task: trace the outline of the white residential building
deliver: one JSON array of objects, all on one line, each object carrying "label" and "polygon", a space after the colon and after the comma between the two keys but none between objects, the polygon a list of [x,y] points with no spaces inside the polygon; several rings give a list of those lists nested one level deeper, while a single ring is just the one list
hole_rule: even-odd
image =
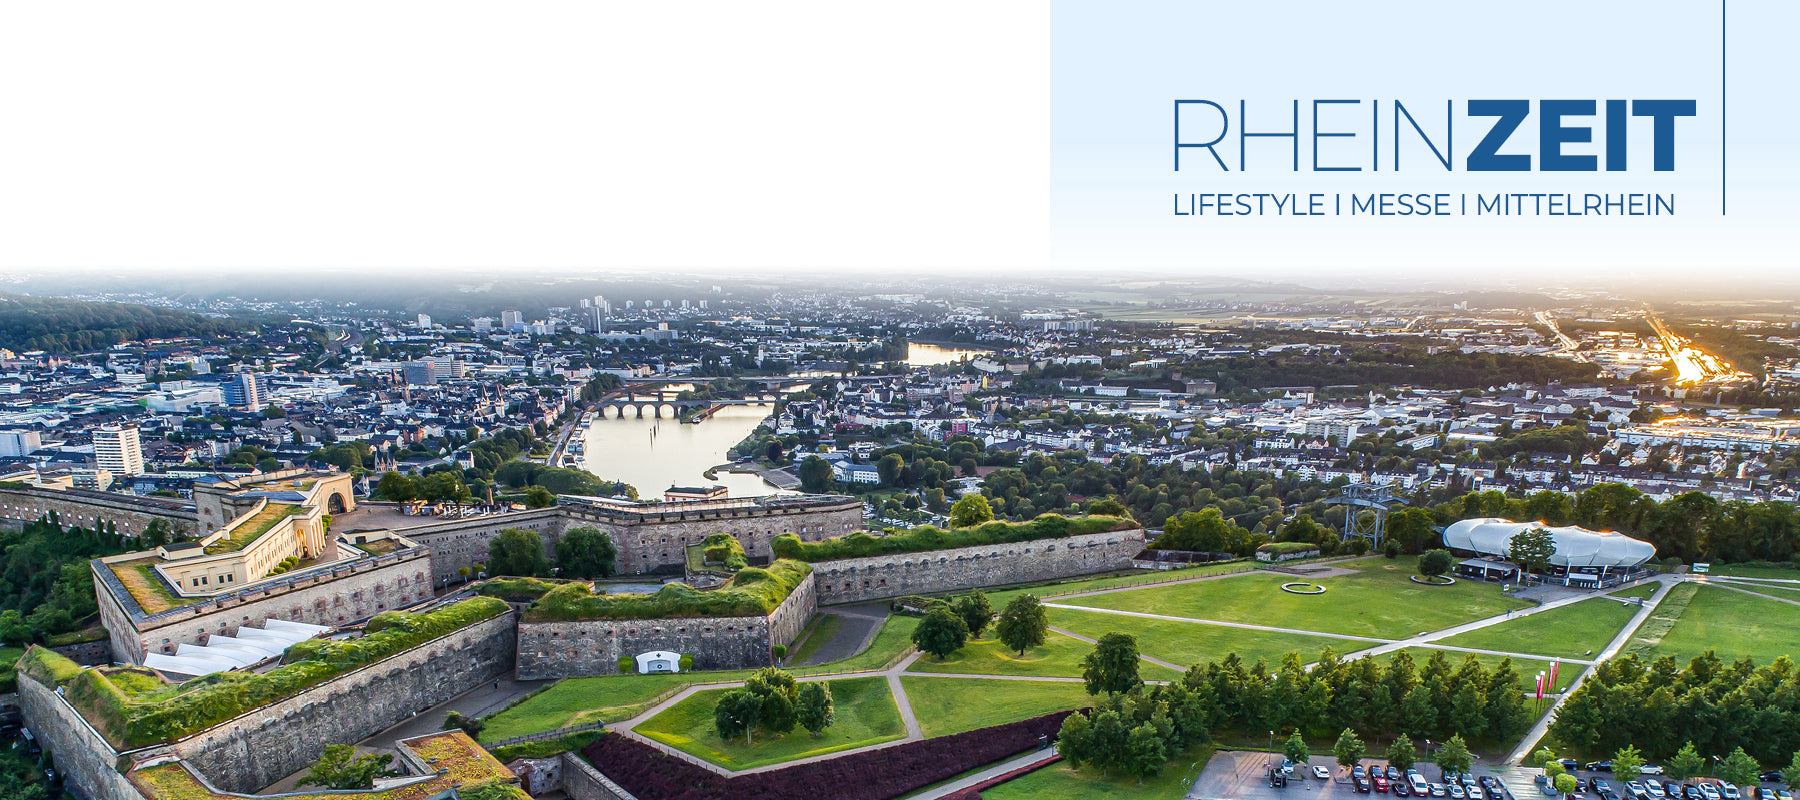
[{"label": "white residential building", "polygon": [[97,467],[114,475],[132,476],[144,473],[143,458],[138,428],[132,425],[103,425],[94,432],[93,437]]}]

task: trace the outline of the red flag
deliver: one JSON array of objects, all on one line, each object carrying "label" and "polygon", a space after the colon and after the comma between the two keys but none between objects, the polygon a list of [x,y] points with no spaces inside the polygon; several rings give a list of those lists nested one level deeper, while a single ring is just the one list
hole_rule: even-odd
[{"label": "red flag", "polygon": [[1552,691],[1555,689],[1560,661],[1552,659],[1549,678],[1547,684],[1547,690]]},{"label": "red flag", "polygon": [[1537,680],[1536,699],[1540,700],[1543,698],[1544,690],[1544,673],[1541,672],[1537,674]]}]

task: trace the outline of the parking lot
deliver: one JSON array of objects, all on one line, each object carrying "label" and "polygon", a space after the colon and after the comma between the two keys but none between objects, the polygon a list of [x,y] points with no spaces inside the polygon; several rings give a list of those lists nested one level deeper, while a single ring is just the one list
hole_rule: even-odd
[{"label": "parking lot", "polygon": [[[1191,800],[1294,800],[1313,797],[1346,800],[1393,796],[1375,793],[1363,794],[1356,791],[1345,771],[1339,769],[1334,758],[1328,755],[1314,755],[1305,770],[1298,770],[1285,788],[1271,788],[1267,769],[1272,761],[1278,764],[1282,757],[1278,754],[1256,751],[1220,751],[1213,755],[1186,796]],[[1441,775],[1436,766],[1428,762],[1418,762],[1413,766],[1429,781],[1436,781]],[[1334,777],[1330,780],[1320,780],[1312,776],[1312,766],[1322,766]],[[1386,762],[1379,759],[1364,759],[1364,767],[1386,766]],[[1519,793],[1514,780],[1501,776],[1511,793]],[[1516,798],[1509,795],[1498,800],[1537,800],[1528,794],[1523,794]],[[1495,774],[1477,766],[1472,770],[1476,775]]]}]

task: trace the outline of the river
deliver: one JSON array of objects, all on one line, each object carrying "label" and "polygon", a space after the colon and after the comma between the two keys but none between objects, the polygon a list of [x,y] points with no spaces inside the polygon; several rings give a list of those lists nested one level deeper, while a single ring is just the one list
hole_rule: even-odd
[{"label": "river", "polygon": [[972,358],[989,355],[990,351],[909,342],[908,348],[907,363],[912,367],[945,365]]},{"label": "river", "polygon": [[684,486],[724,485],[733,497],[750,497],[776,493],[778,489],[754,474],[718,472],[713,480],[705,479],[704,470],[728,461],[727,451],[751,433],[773,410],[773,406],[726,406],[699,424],[686,424],[670,418],[596,418],[590,425],[585,438],[582,468],[602,478],[624,481],[636,487],[643,499],[660,499],[664,490],[673,485]]}]

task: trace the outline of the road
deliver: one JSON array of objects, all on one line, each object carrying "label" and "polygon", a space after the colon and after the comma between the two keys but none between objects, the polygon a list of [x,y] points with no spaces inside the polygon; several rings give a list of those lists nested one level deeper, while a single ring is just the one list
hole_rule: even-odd
[{"label": "road", "polygon": [[1547,312],[1534,312],[1535,319],[1541,324],[1548,328],[1558,340],[1561,346],[1561,352],[1580,362],[1588,362],[1588,357],[1584,354],[1577,352],[1578,345],[1573,339],[1562,332],[1553,317]]}]

